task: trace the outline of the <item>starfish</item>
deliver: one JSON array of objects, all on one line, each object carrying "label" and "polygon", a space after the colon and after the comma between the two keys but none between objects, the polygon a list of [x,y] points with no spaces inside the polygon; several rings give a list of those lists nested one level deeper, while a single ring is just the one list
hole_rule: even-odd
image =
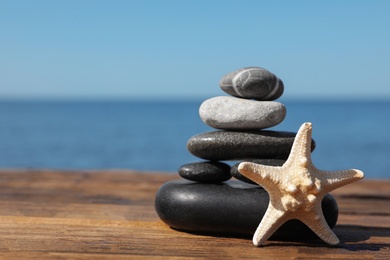
[{"label": "starfish", "polygon": [[287,160],[283,165],[278,167],[268,166],[247,162],[241,162],[238,168],[240,173],[263,187],[269,193],[270,201],[267,210],[256,231],[253,238],[253,242],[255,246],[260,246],[284,223],[288,220],[293,219],[297,219],[301,221],[306,225],[325,242],[331,245],[337,245],[340,241],[328,225],[324,217],[321,206],[322,198],[329,192],[347,184],[360,180],[364,175],[362,171],[353,169],[352,170],[330,171],[319,170],[313,164],[311,158],[311,149],[312,127],[312,123],[304,123],[300,128],[296,136],[289,156]]}]

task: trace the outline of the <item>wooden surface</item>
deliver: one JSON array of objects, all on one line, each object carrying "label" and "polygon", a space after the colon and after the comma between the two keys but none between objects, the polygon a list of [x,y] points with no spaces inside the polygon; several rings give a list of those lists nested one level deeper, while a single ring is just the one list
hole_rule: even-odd
[{"label": "wooden surface", "polygon": [[298,258],[317,259],[390,259],[390,180],[365,180],[340,188],[333,193],[338,203],[340,210],[339,220],[334,230],[342,243],[337,247],[329,247],[319,240],[303,241],[269,241],[261,248],[254,247],[250,238],[237,238],[190,234],[173,230],[160,221],[154,209],[154,197],[157,190],[163,183],[179,176],[175,175],[115,171],[95,172],[11,171],[4,170],[0,172],[0,259],[23,259],[27,258],[44,259],[190,259],[208,258],[212,259],[245,258],[294,259]]}]

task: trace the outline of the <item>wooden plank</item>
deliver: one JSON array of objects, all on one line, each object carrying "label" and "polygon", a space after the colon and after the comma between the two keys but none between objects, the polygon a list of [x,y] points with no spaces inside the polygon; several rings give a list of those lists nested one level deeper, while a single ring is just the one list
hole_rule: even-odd
[{"label": "wooden plank", "polygon": [[239,238],[192,234],[173,230],[160,221],[154,209],[154,197],[157,190],[164,182],[178,177],[177,175],[126,171],[71,172],[63,171],[11,171],[1,170],[0,175],[0,257],[7,259],[29,258],[46,259],[154,259],[244,258],[251,259],[257,257],[284,259],[298,258],[309,259],[390,259],[390,201],[389,180],[366,180],[338,189],[332,193],[339,204],[340,212],[338,223],[334,230],[343,243],[337,247],[329,247],[316,238],[306,241],[269,241],[261,248],[254,247],[251,242],[251,238]]}]

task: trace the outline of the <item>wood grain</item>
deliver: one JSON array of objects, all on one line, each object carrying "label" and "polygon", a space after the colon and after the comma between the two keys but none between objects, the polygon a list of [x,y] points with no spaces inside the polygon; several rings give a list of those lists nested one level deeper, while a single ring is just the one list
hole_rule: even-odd
[{"label": "wood grain", "polygon": [[154,197],[157,190],[164,182],[179,177],[174,174],[149,173],[129,171],[90,171],[86,172],[1,170],[0,175],[0,258],[5,259],[192,259],[210,258],[215,259],[238,258],[304,259],[390,259],[390,180],[365,180],[340,188],[333,193],[338,203],[340,210],[339,220],[334,230],[343,243],[337,247],[329,247],[318,239],[302,241],[269,241],[261,248],[254,247],[250,238],[238,238],[193,234],[173,230],[160,221],[154,209]]}]

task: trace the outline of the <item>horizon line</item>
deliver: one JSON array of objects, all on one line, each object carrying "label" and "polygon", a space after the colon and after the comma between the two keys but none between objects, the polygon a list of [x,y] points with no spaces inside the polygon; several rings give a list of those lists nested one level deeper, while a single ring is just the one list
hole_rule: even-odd
[{"label": "horizon line", "polygon": [[[164,97],[150,96],[124,97],[114,96],[103,97],[93,96],[37,96],[33,97],[0,97],[0,102],[180,102],[197,102],[206,100],[217,96],[198,96],[195,97],[185,96]],[[337,97],[333,96],[306,96],[302,97],[294,96],[282,97],[271,101],[282,102],[330,102],[328,101],[337,102],[390,102],[390,96],[371,96],[365,97],[359,96],[345,97],[341,96]],[[224,95],[217,95],[220,96]]]}]

